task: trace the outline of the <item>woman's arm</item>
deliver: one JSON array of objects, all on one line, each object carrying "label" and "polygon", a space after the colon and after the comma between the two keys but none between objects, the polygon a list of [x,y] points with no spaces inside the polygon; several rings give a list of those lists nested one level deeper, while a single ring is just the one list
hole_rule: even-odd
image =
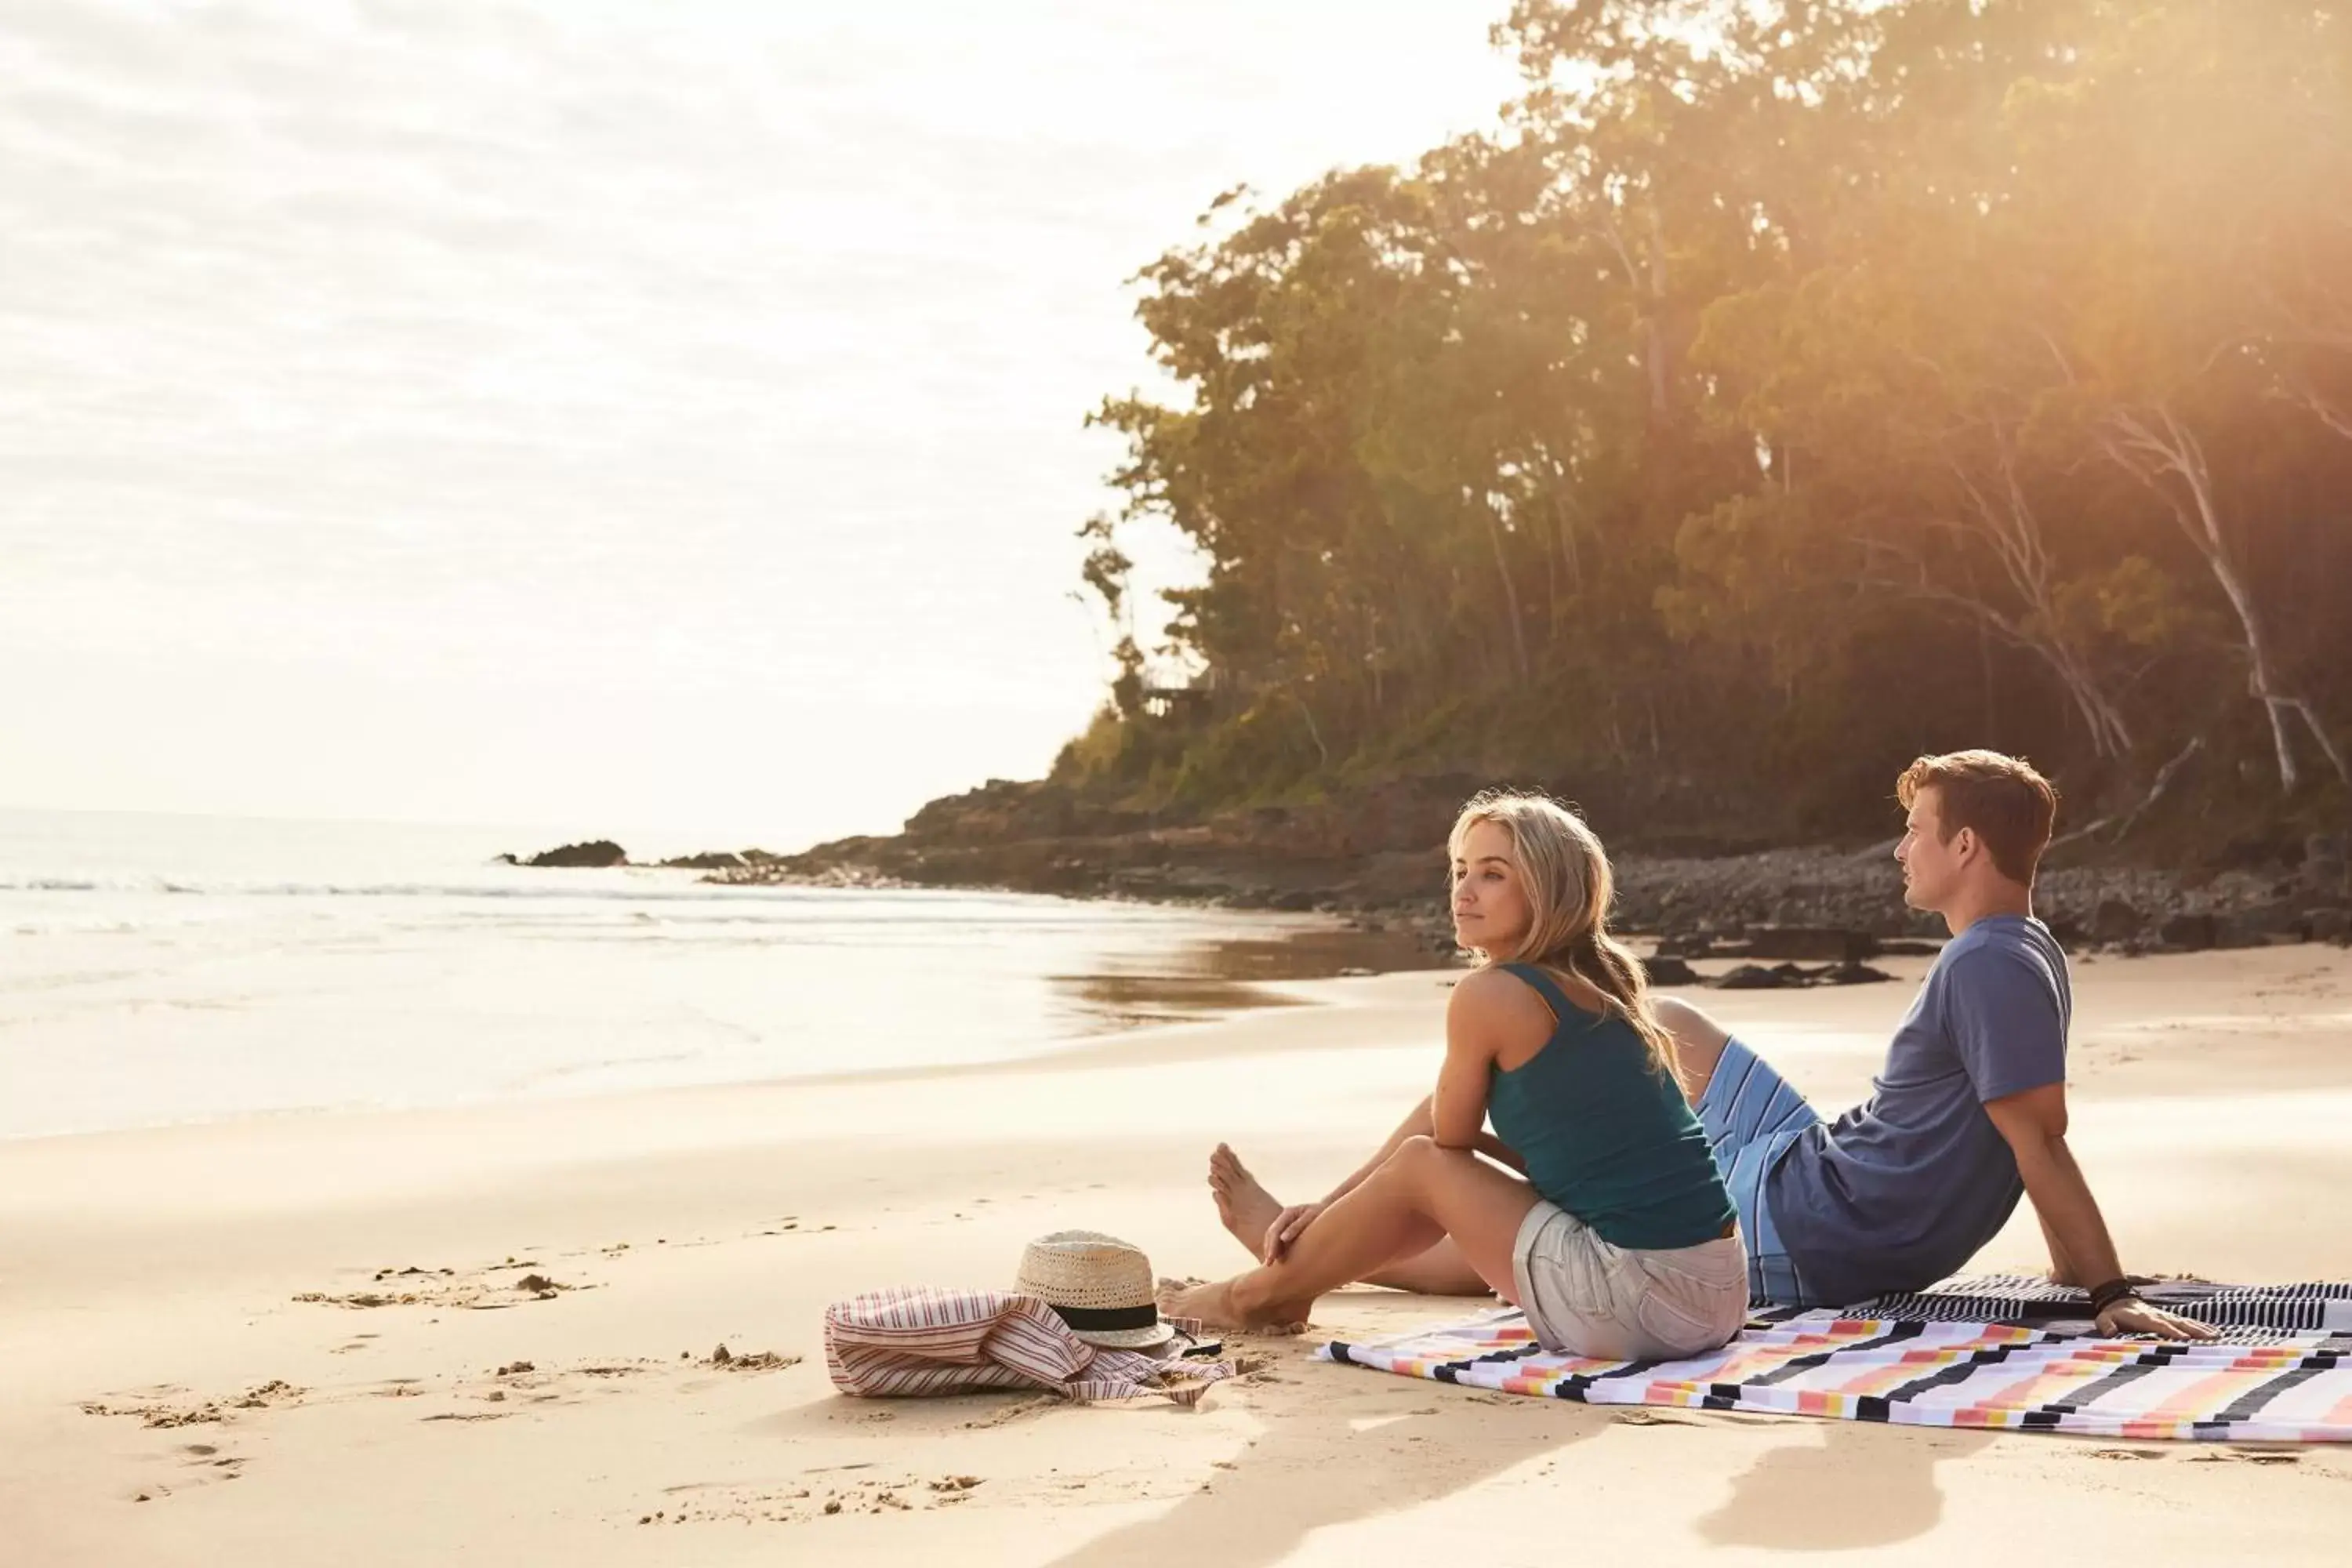
[{"label": "woman's arm", "polygon": [[1442,1147],[1477,1152],[1485,1131],[1490,1072],[1501,1046],[1507,1021],[1495,989],[1498,983],[1517,985],[1496,971],[1482,971],[1470,975],[1455,986],[1447,1009],[1445,1054],[1430,1103],[1432,1128],[1429,1135]]},{"label": "woman's arm", "polygon": [[1373,1155],[1330,1191],[1317,1207],[1327,1206],[1351,1192],[1379,1168],[1412,1136],[1427,1136],[1447,1146],[1471,1149],[1511,1169],[1524,1172],[1524,1162],[1485,1127],[1487,1069],[1498,1047],[1496,1035],[1509,1026],[1500,985],[1517,986],[1499,974],[1481,971],[1465,976],[1455,986],[1448,1001],[1446,1057],[1440,1072],[1441,1093],[1452,1074],[1454,1087],[1448,1100],[1448,1115],[1469,1117],[1469,1129],[1454,1140],[1442,1135],[1437,1111],[1438,1093],[1419,1101]]},{"label": "woman's arm", "polygon": [[1476,1152],[1493,1162],[1522,1175],[1527,1173],[1527,1163],[1517,1152],[1490,1131],[1482,1131],[1478,1135],[1475,1143]]},{"label": "woman's arm", "polygon": [[1523,1174],[1526,1167],[1516,1152],[1485,1128],[1489,1068],[1513,1026],[1530,1027],[1528,1019],[1514,1019],[1497,985],[1517,986],[1496,972],[1480,971],[1465,977],[1454,988],[1448,1005],[1446,1050],[1436,1091],[1412,1110],[1380,1150],[1319,1203],[1283,1208],[1271,1226],[1261,1254],[1270,1264],[1328,1207],[1345,1196],[1381,1167],[1407,1139],[1425,1135],[1445,1147],[1472,1150]]},{"label": "woman's arm", "polygon": [[1433,1097],[1424,1097],[1403,1120],[1372,1156],[1335,1187],[1316,1207],[1327,1206],[1351,1192],[1379,1168],[1409,1139],[1415,1136],[1431,1136],[1433,1131],[1432,1109]]}]

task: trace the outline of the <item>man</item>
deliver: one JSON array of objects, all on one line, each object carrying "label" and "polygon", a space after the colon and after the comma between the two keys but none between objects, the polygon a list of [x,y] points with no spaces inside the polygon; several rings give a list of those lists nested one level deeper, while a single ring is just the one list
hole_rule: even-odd
[{"label": "man", "polygon": [[[2203,1340],[2214,1331],[2141,1301],[2122,1269],[2096,1203],[2065,1142],[2064,1060],[2072,999],[2063,952],[2032,912],[2032,885],[2055,816],[2056,792],[2028,763],[1992,752],[1972,751],[1917,759],[1897,780],[1907,823],[1895,849],[1910,906],[1942,916],[1952,934],[1896,1032],[1870,1100],[1827,1123],[1780,1075],[1695,1006],[1659,997],[1655,1013],[1675,1038],[1684,1079],[1741,1218],[1754,1298],[1794,1305],[1846,1305],[1885,1292],[1920,1289],[1959,1268],[2005,1226],[2021,1194],[2033,1201],[2059,1282],[2086,1287],[2101,1331]],[[1211,1183],[1229,1230],[1261,1255],[1281,1249],[1324,1205],[1280,1206],[1222,1145],[1211,1161]],[[1473,1293],[1484,1285],[1442,1246],[1372,1278],[1408,1289]],[[1390,1145],[1416,1130],[1410,1116]],[[1378,1154],[1339,1193],[1381,1163]]]},{"label": "man", "polygon": [[2032,1199],[2049,1248],[2053,1279],[2087,1288],[2101,1331],[2210,1339],[2213,1331],[2141,1302],[2123,1271],[2097,1205],[2068,1147],[2064,1074],[2071,993],[2063,952],[2032,912],[2032,885],[2055,816],[2056,792],[2029,763],[1993,752],[1971,751],[1916,760],[1896,783],[1906,827],[1895,848],[1909,906],[1942,916],[1952,934],[1895,1034],[1871,1100],[1827,1124],[1770,1067],[1693,1006],[1663,1000],[1658,1011],[1676,1038],[1686,1084],[1743,1218],[1755,1296],[1794,1305],[1836,1305],[1927,1285],[1960,1267],[2003,1227],[2021,1194]]}]

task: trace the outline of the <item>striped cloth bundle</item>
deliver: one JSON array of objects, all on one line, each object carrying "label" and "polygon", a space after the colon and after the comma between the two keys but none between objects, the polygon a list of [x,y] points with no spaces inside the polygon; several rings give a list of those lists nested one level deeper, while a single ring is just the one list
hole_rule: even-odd
[{"label": "striped cloth bundle", "polygon": [[1209,1385],[1234,1373],[1227,1363],[1157,1358],[1140,1352],[1100,1347],[1079,1340],[1047,1303],[1036,1297],[1000,1290],[961,1290],[912,1287],[872,1291],[826,1308],[824,1341],[829,1375],[841,1393],[871,1396],[911,1396],[998,1389],[1046,1389],[1082,1404],[1159,1396],[1188,1408],[1197,1403]]},{"label": "striped cloth bundle", "polygon": [[[1927,1426],[2053,1431],[2122,1439],[2352,1441],[2352,1286],[2167,1287],[2169,1310],[2227,1323],[2222,1341],[2200,1344],[2099,1339],[2084,1324],[2053,1323],[2083,1298],[2032,1280],[1990,1276],[1843,1310],[1782,1310],[1760,1314],[1723,1350],[1675,1362],[1615,1362],[1543,1352],[1515,1309],[1370,1343],[1330,1342],[1321,1359],[1495,1391],[1591,1403],[1757,1411]],[[1943,1319],[1959,1302],[2024,1308],[2000,1322],[1980,1312]],[[2315,1326],[2268,1328],[2265,1318]]]}]

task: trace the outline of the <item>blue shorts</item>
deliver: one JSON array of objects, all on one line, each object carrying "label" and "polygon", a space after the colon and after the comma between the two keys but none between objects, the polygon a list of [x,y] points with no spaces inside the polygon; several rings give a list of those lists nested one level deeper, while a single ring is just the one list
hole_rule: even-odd
[{"label": "blue shorts", "polygon": [[1794,1263],[1784,1249],[1765,1197],[1766,1178],[1788,1148],[1823,1121],[1806,1100],[1749,1047],[1735,1038],[1728,1041],[1696,1108],[1718,1172],[1729,1192],[1748,1243],[1749,1288],[1752,1302],[1802,1306],[1809,1301]]}]

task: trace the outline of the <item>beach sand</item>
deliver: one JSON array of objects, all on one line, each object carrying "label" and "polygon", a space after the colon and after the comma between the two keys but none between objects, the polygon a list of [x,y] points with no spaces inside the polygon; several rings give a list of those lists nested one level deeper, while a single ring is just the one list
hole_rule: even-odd
[{"label": "beach sand", "polygon": [[[1916,1563],[2342,1562],[2352,1532],[2352,1452],[2139,1444],[1682,1412],[1629,1412],[1485,1394],[1305,1361],[1315,1340],[1250,1342],[1269,1370],[1213,1389],[1202,1406],[1069,1407],[1028,1395],[875,1403],[835,1396],[823,1370],[819,1316],[827,1300],[890,1283],[1003,1284],[1030,1236],[1066,1226],[1114,1230],[1147,1247],[1161,1273],[1223,1273],[1245,1260],[1218,1226],[1202,1176],[1211,1145],[1229,1139],[1278,1193],[1313,1195],[1357,1160],[1431,1081],[1445,976],[1416,973],[1286,986],[1315,1003],[1135,1035],[1015,1066],[422,1113],[303,1117],[0,1144],[0,1561],[17,1565],[878,1563],[1129,1564],[1776,1561],[1801,1550]],[[2352,957],[2301,947],[2082,964],[2077,973],[2074,1139],[2131,1268],[2243,1280],[2352,1277]],[[1829,1110],[1863,1095],[1908,984],[1702,997]],[[1363,1290],[1328,1300],[1318,1327],[1352,1338],[1392,1332],[1474,1306]],[[2024,1207],[1979,1265],[2039,1267],[2039,1237]],[[710,1364],[719,1346],[798,1360],[746,1371]]]}]

